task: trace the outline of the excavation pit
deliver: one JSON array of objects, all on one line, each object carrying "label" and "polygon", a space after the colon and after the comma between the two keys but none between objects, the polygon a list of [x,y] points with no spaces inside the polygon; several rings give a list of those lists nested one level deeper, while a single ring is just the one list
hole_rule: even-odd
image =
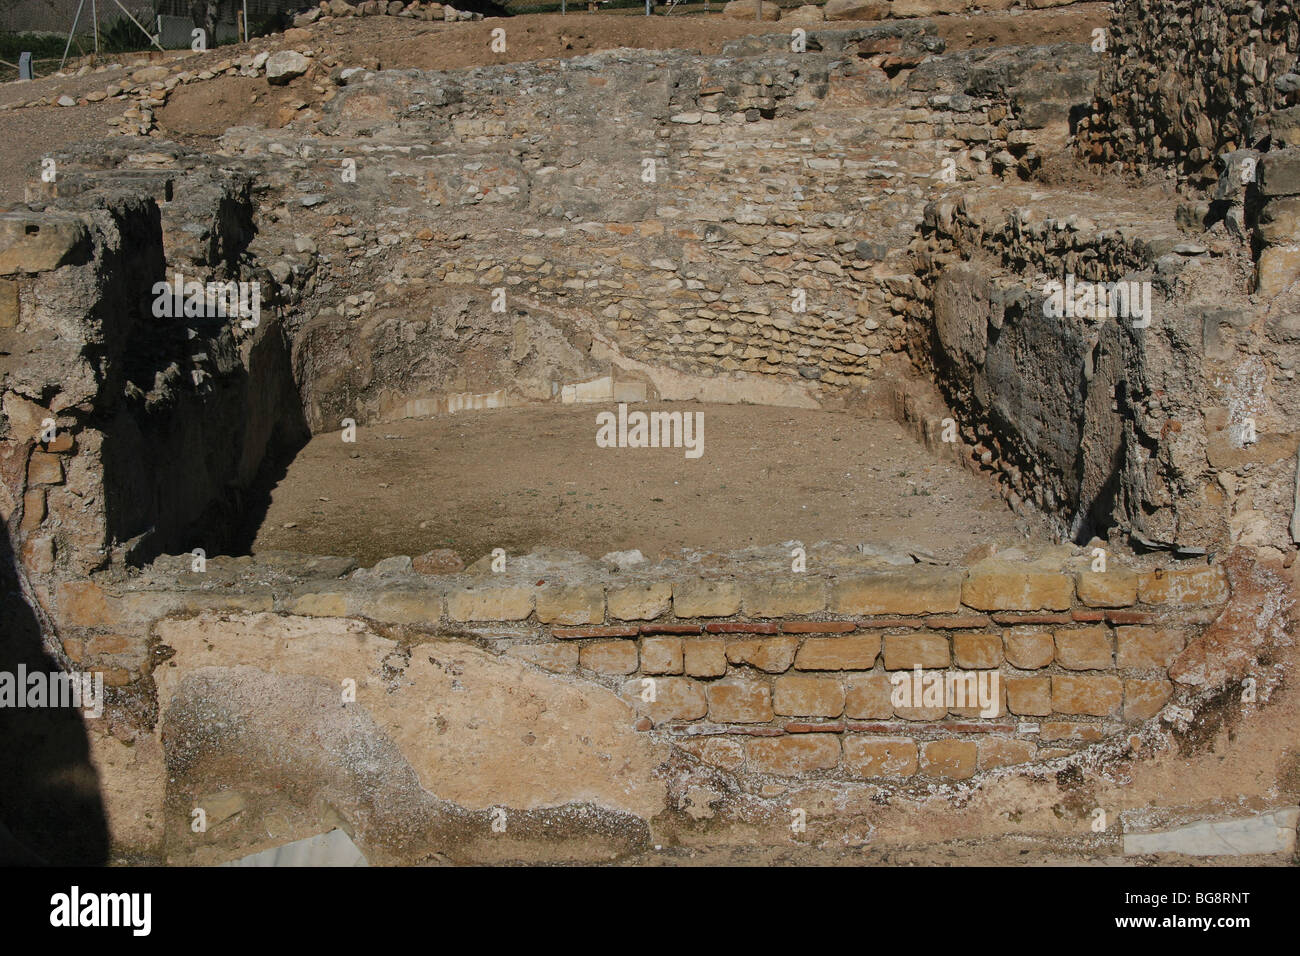
[{"label": "excavation pit", "polygon": [[563,547],[595,557],[635,548],[650,558],[685,548],[728,551],[794,540],[874,544],[905,543],[942,561],[958,561],[975,547],[1050,540],[1042,518],[1014,515],[992,484],[927,450],[896,422],[840,412],[774,407],[685,403],[650,403],[629,405],[629,411],[666,411],[691,415],[704,422],[702,455],[692,460],[683,448],[597,447],[597,416],[616,405],[548,406],[492,410],[358,427],[355,442],[344,442],[342,432],[319,434],[298,454],[274,489],[253,549],[351,555],[367,566],[386,556],[452,548],[469,564],[496,548],[519,554],[541,547]]}]

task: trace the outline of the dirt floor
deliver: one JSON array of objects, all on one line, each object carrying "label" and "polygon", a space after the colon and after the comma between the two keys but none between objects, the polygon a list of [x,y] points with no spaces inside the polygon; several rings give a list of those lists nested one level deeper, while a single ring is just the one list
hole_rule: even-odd
[{"label": "dirt floor", "polygon": [[[225,46],[200,54],[180,50],[101,57],[98,63],[117,67],[81,76],[47,77],[28,83],[0,83],[0,104],[19,104],[66,93],[76,98],[120,81],[139,66],[180,60],[194,72],[250,52],[309,46],[325,49],[341,63],[383,68],[455,69],[490,63],[570,57],[620,47],[657,49],[682,48],[717,54],[728,39],[756,33],[786,32],[777,23],[727,19],[690,7],[666,16],[643,17],[632,11],[608,11],[596,14],[534,15],[451,24],[383,17],[337,20],[311,27],[307,39],[287,39],[282,35]],[[269,88],[264,78],[223,77],[180,87],[157,113],[158,138],[177,140],[210,149],[214,138],[231,126],[252,124],[278,128],[291,120],[297,109],[317,105],[326,86],[303,78],[284,88]],[[35,176],[41,158],[52,150],[106,136],[108,119],[126,109],[127,101],[109,100],[88,106],[33,108],[0,112],[0,167],[10,171],[0,179],[0,204],[22,202],[24,183]],[[1108,22],[1110,3],[1082,3],[1060,8],[938,17],[933,20],[950,51],[985,46],[1089,41],[1092,29]],[[508,33],[506,53],[490,52],[491,30],[503,24]],[[92,61],[87,58],[69,62],[66,72],[73,73]],[[824,25],[829,29],[848,28],[859,24],[838,21]]]},{"label": "dirt floor", "polygon": [[515,554],[541,546],[572,548],[594,557],[635,547],[651,558],[683,548],[730,550],[799,540],[807,544],[825,540],[925,550],[942,560],[957,560],[978,546],[1047,540],[1046,529],[1015,516],[987,483],[952,462],[936,460],[892,421],[870,420],[839,413],[767,407],[678,404],[643,407],[703,412],[704,454],[687,460],[682,449],[598,448],[595,443],[597,406],[505,409],[359,428],[355,445],[342,442],[340,433],[318,435],[298,455],[277,487],[253,548],[355,556],[366,564],[396,554],[417,555],[438,547],[454,547],[468,564],[499,546]]}]

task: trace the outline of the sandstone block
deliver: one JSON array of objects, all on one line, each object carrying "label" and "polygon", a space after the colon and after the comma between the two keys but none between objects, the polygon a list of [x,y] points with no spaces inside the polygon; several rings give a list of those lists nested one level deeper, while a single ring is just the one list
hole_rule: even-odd
[{"label": "sandstone block", "polygon": [[1072,670],[1085,670],[1108,669],[1113,667],[1113,650],[1110,637],[1104,627],[1095,627],[1056,631],[1054,635],[1057,662],[1063,667]]},{"label": "sandstone block", "polygon": [[645,637],[641,643],[641,668],[643,673],[652,675],[659,674],[682,674],[684,667],[683,643],[681,638],[673,637]]},{"label": "sandstone block", "polygon": [[829,610],[834,614],[889,615],[907,615],[956,612],[960,606],[961,574],[944,569],[917,566],[903,571],[886,571],[836,580],[830,589]]},{"label": "sandstone block", "polygon": [[769,686],[765,683],[739,678],[728,678],[708,685],[709,719],[722,723],[766,723],[772,719],[773,711]]},{"label": "sandstone block", "polygon": [[746,664],[769,673],[782,673],[789,669],[794,660],[799,644],[799,639],[786,636],[741,640],[728,640],[726,646],[726,657],[733,664]]},{"label": "sandstone block", "polygon": [[1029,670],[1048,666],[1055,657],[1055,643],[1050,633],[1019,628],[1012,628],[1006,632],[1004,640],[1007,661],[1017,668]]},{"label": "sandstone block", "polygon": [[1052,684],[1052,710],[1057,713],[1096,716],[1115,716],[1119,714],[1123,697],[1123,688],[1119,678],[1110,676],[1055,675],[1051,678]]},{"label": "sandstone block", "polygon": [[911,669],[917,667],[925,669],[948,667],[951,663],[948,639],[944,634],[912,634],[910,635],[887,635],[884,640],[884,662],[887,670]]},{"label": "sandstone block", "polygon": [[734,582],[702,579],[689,579],[673,583],[672,589],[674,614],[680,618],[705,617],[724,617],[736,614],[740,606],[740,590]]},{"label": "sandstone block", "polygon": [[444,606],[442,595],[434,591],[416,589],[398,590],[385,588],[366,596],[356,609],[362,616],[381,622],[435,627],[441,620]]},{"label": "sandstone block", "polygon": [[840,758],[840,743],[837,736],[829,734],[807,734],[801,735],[751,739],[747,743],[746,750],[748,762],[751,769],[758,772],[786,776],[791,776],[818,770],[836,768]]},{"label": "sandstone block", "polygon": [[725,674],[727,667],[726,645],[723,639],[706,638],[697,640],[687,640],[683,646],[683,662],[684,670],[687,675],[698,677],[717,677]]},{"label": "sandstone block", "polygon": [[1136,627],[1122,627],[1117,630],[1118,644],[1117,662],[1120,668],[1152,670],[1165,670],[1185,648],[1186,641],[1184,633],[1177,629]]},{"label": "sandstone block", "polygon": [[1007,708],[1011,713],[1021,716],[1046,716],[1052,712],[1051,678],[1047,677],[1034,677],[1026,678],[1008,677],[1005,681]]},{"label": "sandstone block", "polygon": [[536,612],[539,622],[563,625],[598,624],[604,620],[605,604],[604,588],[600,585],[563,585],[543,588],[536,591]]},{"label": "sandstone block", "polygon": [[1156,715],[1164,706],[1172,696],[1173,684],[1165,680],[1149,680],[1132,679],[1124,681],[1124,719],[1130,721],[1146,720]]},{"label": "sandstone block", "polygon": [[62,484],[64,479],[62,464],[59,456],[39,451],[34,451],[29,459],[27,477],[29,484],[37,484],[54,485]]},{"label": "sandstone block", "polygon": [[956,780],[967,779],[975,773],[977,762],[977,748],[975,742],[962,740],[938,740],[926,742],[922,748],[920,758],[920,770],[923,775],[940,779]]},{"label": "sandstone block", "polygon": [[977,741],[977,769],[982,770],[1028,762],[1034,759],[1037,747],[1032,741],[990,735]]},{"label": "sandstone block", "polygon": [[632,704],[638,714],[649,717],[655,725],[676,721],[701,720],[708,712],[708,702],[704,684],[687,678],[667,676],[654,678],[634,678],[623,685],[622,696]]},{"label": "sandstone block", "polygon": [[775,680],[773,695],[773,708],[776,714],[787,716],[799,716],[838,717],[843,713],[845,700],[844,690],[838,679],[798,674],[787,674]]},{"label": "sandstone block", "polygon": [[985,562],[971,569],[962,585],[961,601],[968,606],[980,610],[1065,610],[1070,607],[1073,594],[1073,580],[1068,575],[1056,572],[1031,570],[1008,562]]},{"label": "sandstone block", "polygon": [[628,621],[649,620],[656,619],[668,611],[672,596],[672,586],[666,582],[644,582],[618,587],[611,586],[607,595],[608,608],[611,619]]},{"label": "sandstone block", "polygon": [[997,634],[955,634],[952,639],[954,663],[960,668],[973,669],[985,669],[999,667],[1003,658],[1003,638]]},{"label": "sandstone block", "polygon": [[888,676],[882,673],[852,674],[846,677],[845,716],[856,719],[883,720],[893,717],[893,708],[891,699],[892,685]]},{"label": "sandstone block", "polygon": [[762,579],[746,582],[741,586],[743,611],[748,615],[757,618],[772,618],[819,613],[826,608],[826,591],[825,582],[819,578],[792,575],[782,578]]},{"label": "sandstone block", "polygon": [[89,255],[91,244],[89,232],[83,223],[75,219],[62,219],[16,214],[0,215],[0,276],[51,271],[63,265],[84,262]]},{"label": "sandstone block", "polygon": [[1126,607],[1136,603],[1138,578],[1134,572],[1118,569],[1101,572],[1083,571],[1076,576],[1076,590],[1080,601],[1090,607],[1100,607],[1111,608]]},{"label": "sandstone block", "polygon": [[846,735],[843,740],[843,764],[846,771],[854,776],[865,778],[876,777],[907,777],[916,773],[918,766],[918,750],[915,742],[905,738],[881,738],[864,735]]},{"label": "sandstone block", "polygon": [[635,672],[638,666],[638,654],[635,642],[623,640],[614,640],[588,644],[581,647],[579,661],[581,667],[600,673],[617,674],[629,674]]},{"label": "sandstone block", "polygon": [[524,620],[532,613],[534,602],[534,589],[526,586],[510,585],[488,585],[465,588],[453,591],[447,596],[447,612],[452,621],[507,621]]},{"label": "sandstone block", "polygon": [[1184,606],[1222,603],[1229,598],[1229,590],[1223,569],[1217,566],[1203,568],[1175,569],[1151,572],[1141,575],[1139,583],[1139,597],[1142,602],[1148,604],[1167,604]]},{"label": "sandstone block", "polygon": [[794,660],[794,667],[799,670],[871,670],[880,652],[881,640],[878,634],[805,639]]}]

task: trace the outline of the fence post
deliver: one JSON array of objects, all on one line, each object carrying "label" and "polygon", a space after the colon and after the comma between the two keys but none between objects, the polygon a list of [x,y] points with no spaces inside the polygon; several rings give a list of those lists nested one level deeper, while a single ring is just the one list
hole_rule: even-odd
[{"label": "fence post", "polygon": [[32,68],[32,54],[29,52],[21,52],[19,59],[19,80],[30,80],[34,79]]}]

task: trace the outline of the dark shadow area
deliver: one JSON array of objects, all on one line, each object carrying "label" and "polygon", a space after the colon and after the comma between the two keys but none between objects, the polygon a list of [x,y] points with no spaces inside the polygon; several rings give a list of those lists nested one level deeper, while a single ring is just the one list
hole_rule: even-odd
[{"label": "dark shadow area", "polygon": [[[73,708],[0,706],[0,833],[0,865],[104,865],[108,862],[109,838],[106,815],[98,787],[98,777],[90,759],[89,742],[82,712]],[[6,530],[0,530],[0,671],[17,677],[20,665],[28,672],[57,673],[60,667],[43,649],[39,621],[21,592],[13,547]]]}]

